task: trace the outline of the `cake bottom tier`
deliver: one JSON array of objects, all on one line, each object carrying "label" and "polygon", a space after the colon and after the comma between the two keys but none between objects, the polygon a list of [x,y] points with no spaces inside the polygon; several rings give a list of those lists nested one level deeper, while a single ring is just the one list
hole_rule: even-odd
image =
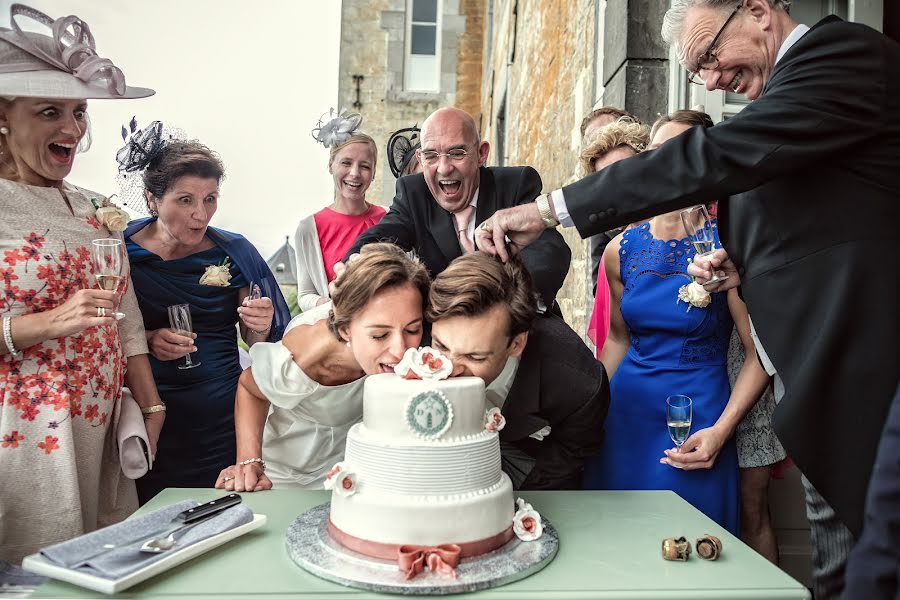
[{"label": "cake bottom tier", "polygon": [[[501,473],[501,479],[495,486],[475,493],[441,496],[414,496],[391,493],[378,490],[362,490],[350,496],[332,495],[330,522],[332,534],[336,528],[340,533],[333,536],[346,545],[351,545],[339,539],[343,533],[346,538],[383,545],[428,545],[455,544],[480,548],[492,540],[497,542],[495,546],[475,553],[487,552],[501,545],[511,538],[511,527],[515,508],[511,481],[505,473]],[[374,555],[371,551],[362,553]]]}]

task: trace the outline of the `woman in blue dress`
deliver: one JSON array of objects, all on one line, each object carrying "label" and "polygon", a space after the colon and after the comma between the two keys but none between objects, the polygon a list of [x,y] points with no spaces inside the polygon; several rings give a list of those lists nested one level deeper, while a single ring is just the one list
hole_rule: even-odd
[{"label": "woman in blue dress", "polygon": [[[603,449],[586,467],[584,484],[587,489],[672,490],[735,535],[740,533],[739,471],[732,433],[769,381],[758,361],[747,360],[732,392],[726,368],[729,340],[734,322],[748,351],[753,348],[746,308],[735,292],[708,294],[694,286],[699,295],[686,299],[680,298],[682,287],[692,283],[685,270],[694,255],[678,210],[654,218],[617,236],[607,247],[604,257],[612,298],[610,332],[600,357],[611,379],[611,400]],[[678,394],[691,397],[693,409],[692,434],[680,449],[674,448],[666,424],[666,397]],[[694,111],[681,111],[660,119],[654,126],[648,151],[694,126],[713,126],[707,115]]]},{"label": "woman in blue dress", "polygon": [[[260,341],[279,341],[291,314],[266,262],[243,236],[208,226],[216,210],[224,167],[216,154],[197,142],[167,139],[159,122],[137,133],[119,153],[120,171],[141,174],[146,204],[151,217],[132,222],[124,233],[133,282],[146,329],[154,379],[167,412],[166,426],[160,437],[152,470],[136,483],[142,504],[167,487],[212,487],[221,469],[235,462],[234,400],[240,372],[236,324],[248,346]],[[168,305],[189,304],[194,336],[180,335],[169,328]],[[187,353],[196,367],[181,370]],[[251,283],[259,287],[260,298],[251,299]]]}]

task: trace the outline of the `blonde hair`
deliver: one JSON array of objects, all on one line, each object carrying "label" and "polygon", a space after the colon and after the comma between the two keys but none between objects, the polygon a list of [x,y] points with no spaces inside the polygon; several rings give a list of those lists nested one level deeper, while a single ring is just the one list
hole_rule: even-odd
[{"label": "blonde hair", "polygon": [[346,147],[354,143],[365,143],[370,146],[372,153],[372,170],[374,174],[377,164],[377,155],[378,157],[377,145],[372,137],[364,133],[357,132],[351,135],[344,143],[330,148],[329,168],[330,167],[338,153]]},{"label": "blonde hair", "polygon": [[328,327],[339,341],[345,341],[339,331],[349,325],[353,319],[369,302],[375,295],[384,289],[406,285],[411,285],[420,293],[423,302],[428,297],[430,278],[424,265],[419,259],[411,256],[394,244],[386,243],[375,243],[364,246],[360,251],[360,257],[356,260],[349,262],[346,270],[335,283],[335,288],[332,298],[332,309],[328,318]]},{"label": "blonde hair", "polygon": [[629,147],[637,154],[644,150],[649,141],[649,128],[645,125],[627,118],[621,118],[615,122],[601,128],[590,139],[580,155],[581,166],[585,175],[592,173],[595,162],[607,153],[621,146]]}]

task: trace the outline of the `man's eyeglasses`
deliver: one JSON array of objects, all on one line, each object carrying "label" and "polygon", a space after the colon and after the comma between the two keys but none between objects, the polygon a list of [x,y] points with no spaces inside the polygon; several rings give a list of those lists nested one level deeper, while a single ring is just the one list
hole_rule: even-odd
[{"label": "man's eyeglasses", "polygon": [[443,153],[435,151],[421,151],[420,154],[422,161],[426,164],[435,164],[439,160],[441,156],[445,156],[453,162],[458,162],[463,160],[469,155],[468,151],[462,148],[455,148]]},{"label": "man's eyeglasses", "polygon": [[715,36],[705,52],[697,59],[697,67],[688,75],[688,81],[693,84],[698,85],[705,85],[701,73],[702,70],[714,70],[718,68],[719,64],[719,60],[714,51],[716,44],[728,25],[738,13],[743,3],[737,4],[737,6],[726,20]]}]

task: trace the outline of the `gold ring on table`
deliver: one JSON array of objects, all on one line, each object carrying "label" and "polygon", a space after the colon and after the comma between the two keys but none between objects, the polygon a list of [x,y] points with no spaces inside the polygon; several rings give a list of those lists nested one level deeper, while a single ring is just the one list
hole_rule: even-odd
[{"label": "gold ring on table", "polygon": [[703,559],[712,561],[717,560],[722,550],[722,543],[719,538],[710,534],[705,534],[704,536],[696,540],[696,546],[697,554]]},{"label": "gold ring on table", "polygon": [[481,223],[479,228],[484,231],[490,233],[494,230],[493,229],[489,222],[490,221],[485,221]]},{"label": "gold ring on table", "polygon": [[106,315],[106,309],[103,307],[97,307],[97,316],[100,317],[105,317]]}]

